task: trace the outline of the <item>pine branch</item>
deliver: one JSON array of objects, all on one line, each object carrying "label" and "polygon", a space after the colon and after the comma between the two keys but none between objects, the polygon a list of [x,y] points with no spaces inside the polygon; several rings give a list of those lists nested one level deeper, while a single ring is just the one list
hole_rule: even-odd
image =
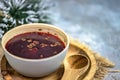
[{"label": "pine branch", "polygon": [[4,33],[5,33],[16,26],[29,23],[51,23],[50,15],[44,12],[50,8],[50,6],[46,5],[45,4],[46,0],[0,0],[0,11],[1,9],[0,14],[0,30],[4,31]]}]

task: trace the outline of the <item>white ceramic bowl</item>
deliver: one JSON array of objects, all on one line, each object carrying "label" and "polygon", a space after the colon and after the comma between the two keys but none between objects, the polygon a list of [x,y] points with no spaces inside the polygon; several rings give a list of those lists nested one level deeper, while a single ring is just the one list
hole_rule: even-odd
[{"label": "white ceramic bowl", "polygon": [[[30,77],[39,77],[47,75],[53,72],[60,66],[64,59],[68,49],[69,45],[69,39],[66,33],[62,30],[52,25],[39,23],[34,23],[30,24],[26,24],[16,27],[12,29],[6,33],[4,35],[2,38],[2,46],[4,50],[5,56],[7,59],[7,60],[12,67],[18,72],[23,75]],[[55,34],[64,42],[66,47],[65,48],[65,49],[56,55],[46,58],[40,59],[27,59],[16,56],[8,52],[5,47],[6,44],[10,39],[19,34],[29,32],[37,32],[35,31],[40,32],[49,32],[54,35]]]}]

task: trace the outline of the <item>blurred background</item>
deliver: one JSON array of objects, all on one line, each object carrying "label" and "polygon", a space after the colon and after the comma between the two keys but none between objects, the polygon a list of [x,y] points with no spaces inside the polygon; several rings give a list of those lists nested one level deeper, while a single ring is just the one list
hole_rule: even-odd
[{"label": "blurred background", "polygon": [[[65,30],[68,34],[82,42],[83,42],[89,45],[91,49],[97,52],[103,56],[114,62],[116,65],[114,69],[119,69],[120,71],[120,53],[119,55],[120,49],[120,7],[120,0],[57,0],[56,3],[57,1],[60,16],[60,20],[59,18],[57,23],[54,24],[58,25]],[[111,73],[107,75],[104,80],[119,80],[120,78],[118,75],[120,75],[120,74],[116,73]]]},{"label": "blurred background", "polygon": [[[39,15],[39,18],[40,16],[43,20],[41,21],[35,17],[36,18],[32,17],[33,22],[35,21],[42,22],[47,22],[55,25],[61,28],[66,32],[72,37],[88,45],[89,45],[90,48],[101,55],[107,58],[116,64],[115,68],[113,69],[118,70],[120,70],[120,53],[119,55],[120,49],[120,7],[120,0],[45,0],[45,5],[43,5],[44,7],[39,9],[38,13],[40,13]],[[120,73],[109,73],[109,74],[105,76],[104,80],[119,80],[120,78]],[[22,24],[25,22],[24,19],[18,19],[22,21],[17,21],[18,17],[16,19],[16,16],[12,16],[14,17],[10,18],[11,21],[14,21],[14,26],[19,25],[16,23]],[[7,13],[2,7],[1,10],[5,13],[3,14],[7,14],[7,18],[12,15],[8,15],[8,14],[10,10],[9,8]],[[49,17],[41,17],[40,15],[43,15],[43,12],[47,13],[47,15],[50,14]],[[26,24],[27,23],[31,23],[31,20],[29,22],[29,18],[31,19],[31,15],[30,17],[27,16]],[[29,13],[33,14],[35,14],[35,10],[33,10],[33,12],[28,10]],[[3,31],[1,29],[1,38],[2,36]],[[26,1],[24,0],[17,0],[20,1]],[[44,9],[44,8],[47,4],[47,7]],[[41,10],[43,9],[43,10],[41,13]],[[46,21],[45,19],[47,18],[48,18]],[[0,5],[2,3],[1,1]],[[14,3],[17,4],[17,3],[18,2]],[[48,19],[50,18],[50,20],[48,20]],[[3,19],[3,20],[7,21],[4,19]],[[3,1],[5,0],[0,0]],[[12,0],[7,0],[10,1]],[[41,5],[40,3],[39,5]],[[42,18],[46,18],[44,19]],[[4,25],[3,23],[2,25]],[[48,6],[49,5],[51,6]]]}]

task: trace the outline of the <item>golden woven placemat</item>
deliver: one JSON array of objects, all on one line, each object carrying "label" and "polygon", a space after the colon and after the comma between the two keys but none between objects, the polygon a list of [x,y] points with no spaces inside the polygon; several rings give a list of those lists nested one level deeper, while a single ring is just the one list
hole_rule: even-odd
[{"label": "golden woven placemat", "polygon": [[[114,64],[112,62],[105,58],[101,56],[97,53],[96,53],[93,51],[89,49],[89,47],[84,44],[79,42],[80,41],[75,40],[71,40],[70,45],[68,52],[66,56],[69,54],[81,54],[85,56],[86,57],[88,57],[86,58],[90,60],[88,60],[90,64],[89,63],[89,68],[85,72],[81,74],[81,71],[78,75],[78,78],[77,75],[75,76],[74,77],[74,80],[99,80],[103,80],[104,76],[109,72],[109,69],[114,67]],[[1,60],[0,71],[1,71],[0,74],[0,80],[61,80],[61,79],[63,80],[63,77],[62,79],[65,70],[64,70],[65,68],[64,67],[65,63],[62,64],[58,70],[57,70],[53,73],[47,76],[40,78],[30,78],[23,76],[19,74],[13,69],[11,67],[7,62],[8,61],[4,58],[6,57],[3,57],[3,51],[0,45],[0,62]],[[75,68],[73,69],[72,70],[80,69],[78,68],[82,66],[78,65],[76,66],[72,66]],[[75,65],[78,63],[79,65],[80,63],[80,61],[84,62],[83,63],[85,62],[81,60],[79,58],[78,61]],[[69,80],[73,80],[73,79],[66,79]],[[66,57],[64,61],[67,60]],[[72,59],[75,59],[73,58],[75,57],[71,58]],[[75,60],[71,60],[73,61]],[[73,74],[74,76],[74,72]],[[65,78],[64,80],[66,80]],[[76,58],[77,60],[77,57]]]}]

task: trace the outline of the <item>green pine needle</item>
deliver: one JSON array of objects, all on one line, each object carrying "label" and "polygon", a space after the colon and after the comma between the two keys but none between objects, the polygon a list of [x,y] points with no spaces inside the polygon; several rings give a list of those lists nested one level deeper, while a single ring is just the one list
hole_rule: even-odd
[{"label": "green pine needle", "polygon": [[50,16],[49,13],[43,13],[47,10],[52,6],[45,5],[45,0],[0,0],[0,30],[4,31],[3,32],[3,34],[10,30],[11,29],[19,25],[30,23],[51,23],[51,20],[49,16]]}]

